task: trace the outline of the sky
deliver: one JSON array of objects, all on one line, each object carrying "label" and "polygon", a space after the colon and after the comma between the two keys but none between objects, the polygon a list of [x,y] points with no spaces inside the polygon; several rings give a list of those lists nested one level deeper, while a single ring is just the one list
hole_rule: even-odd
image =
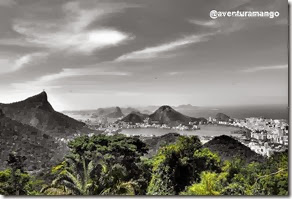
[{"label": "sky", "polygon": [[[197,0],[74,0],[0,0],[0,102],[9,103],[22,100],[45,90],[51,103],[56,110],[77,110],[111,106],[124,106],[169,105],[191,104],[195,106],[226,106],[288,104],[288,2],[281,0],[220,0],[213,1]],[[211,10],[226,11],[279,11],[279,17],[269,18],[228,17],[211,19],[209,14]]]}]

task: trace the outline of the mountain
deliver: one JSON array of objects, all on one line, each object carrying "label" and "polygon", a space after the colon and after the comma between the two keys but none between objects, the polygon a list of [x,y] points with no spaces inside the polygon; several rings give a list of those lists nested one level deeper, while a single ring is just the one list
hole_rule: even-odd
[{"label": "mountain", "polygon": [[129,114],[128,115],[121,119],[121,121],[127,122],[133,124],[139,123],[143,123],[143,120],[147,118],[148,116],[148,115],[140,113],[141,112],[133,112]]},{"label": "mountain", "polygon": [[116,107],[114,111],[106,115],[106,117],[113,118],[119,118],[124,116],[124,115],[119,107]]},{"label": "mountain", "polygon": [[1,118],[5,116],[2,110],[0,108],[0,118]]},{"label": "mountain", "polygon": [[140,137],[140,139],[144,142],[145,142],[149,149],[148,154],[147,153],[146,157],[151,157],[155,155],[161,146],[163,146],[171,144],[177,141],[177,140],[180,136],[180,134],[176,133],[169,133],[164,135],[155,137]]},{"label": "mountain", "polygon": [[130,107],[125,108],[115,107],[108,107],[104,108],[100,108],[93,112],[92,116],[93,118],[102,117],[118,118],[128,114],[134,111],[138,111],[137,109]]},{"label": "mountain", "polygon": [[182,109],[187,109],[188,110],[192,109],[196,109],[199,107],[193,106],[191,104],[188,104],[184,105],[180,105],[174,108],[177,110]]},{"label": "mountain", "polygon": [[[0,169],[5,168],[6,161],[10,152],[15,152],[19,155],[26,157],[25,164],[27,170],[31,171],[49,167],[56,163],[60,159],[61,159],[67,148],[60,143],[59,143],[52,137],[31,126],[24,124],[6,117],[0,108]],[[60,153],[61,150],[64,153]]]},{"label": "mountain", "polygon": [[40,93],[40,94],[30,97],[25,100],[9,104],[0,104],[0,108],[7,117],[18,122],[32,126],[40,130],[49,134],[55,134],[56,136],[61,135],[72,135],[76,133],[80,133],[87,130],[84,123],[80,122],[65,115],[54,110],[50,103],[48,101],[47,93],[45,92]]},{"label": "mountain", "polygon": [[260,162],[264,161],[264,157],[251,150],[250,148],[244,145],[235,139],[229,136],[225,135],[221,135],[221,136],[216,137],[211,140],[203,145],[203,147],[208,148],[213,152],[218,154],[221,158],[223,160],[230,160],[233,158],[238,157],[244,160],[249,163],[249,162],[256,161]]},{"label": "mountain", "polygon": [[202,118],[193,118],[182,114],[175,110],[169,106],[165,105],[166,106],[162,106],[158,109],[152,114],[149,117],[151,121],[157,121],[162,124],[167,124],[171,126],[174,126],[180,124],[188,124],[189,122],[193,122],[197,123],[202,122],[206,122],[206,119]]},{"label": "mountain", "polygon": [[215,117],[216,120],[219,121],[228,122],[230,119],[230,117],[223,113],[217,113]]}]

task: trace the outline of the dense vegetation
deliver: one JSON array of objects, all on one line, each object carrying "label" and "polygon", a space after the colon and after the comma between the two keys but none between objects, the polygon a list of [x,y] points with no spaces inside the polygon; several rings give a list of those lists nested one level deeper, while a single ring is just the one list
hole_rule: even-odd
[{"label": "dense vegetation", "polygon": [[70,151],[59,164],[51,168],[50,173],[39,176],[31,175],[24,170],[25,157],[11,153],[7,161],[8,168],[0,172],[0,194],[7,195],[288,195],[288,151],[276,154],[264,162],[247,162],[238,158],[223,161],[217,154],[204,147],[196,136],[189,137],[181,136],[172,144],[162,145],[153,157],[147,159],[148,148],[146,144],[137,137],[126,137],[122,135],[109,136],[101,135],[90,136],[81,136],[68,143]]}]

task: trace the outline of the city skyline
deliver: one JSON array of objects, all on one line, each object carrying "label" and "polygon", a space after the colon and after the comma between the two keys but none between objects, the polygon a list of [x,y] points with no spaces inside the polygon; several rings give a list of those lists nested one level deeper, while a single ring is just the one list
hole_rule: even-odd
[{"label": "city skyline", "polygon": [[[213,2],[184,0],[184,4],[176,0],[146,1],[123,0],[119,1],[35,1],[2,0],[0,4],[0,21],[1,25],[0,36],[0,103],[7,103],[22,100],[45,89],[48,93],[50,101],[56,110],[93,109],[98,107],[115,106],[175,105],[190,104],[197,106],[232,106],[247,105],[288,104],[288,2],[280,1],[225,0]],[[279,11],[280,16],[275,18],[223,18],[211,19],[209,15],[211,10],[231,11],[238,10],[264,11],[269,10]]]}]

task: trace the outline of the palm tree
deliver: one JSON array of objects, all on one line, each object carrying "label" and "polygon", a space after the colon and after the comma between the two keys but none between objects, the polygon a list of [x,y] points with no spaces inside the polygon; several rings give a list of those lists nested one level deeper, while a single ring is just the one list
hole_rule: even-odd
[{"label": "palm tree", "polygon": [[111,187],[110,187],[106,189],[101,192],[101,195],[135,195],[135,191],[138,185],[137,183],[132,181],[126,182],[120,182],[119,180],[119,182]]},{"label": "palm tree", "polygon": [[67,157],[65,162],[55,167],[54,172],[58,171],[58,176],[53,181],[50,186],[45,187],[40,191],[49,195],[95,195],[135,195],[135,191],[138,189],[138,185],[135,181],[130,181],[126,182],[122,180],[127,176],[126,168],[120,164],[115,164],[111,165],[111,163],[101,158],[97,160],[89,160],[83,156],[75,154]]},{"label": "palm tree", "polygon": [[100,195],[135,195],[136,191],[138,188],[138,184],[132,180],[127,182],[123,181],[127,175],[125,167],[118,163],[113,165],[104,163],[100,164],[102,165],[102,167],[100,179],[100,183],[99,188],[101,188],[99,192]]},{"label": "palm tree", "polygon": [[66,166],[59,166],[59,170],[61,170],[58,175],[56,179],[52,182],[50,186],[45,187],[42,191],[44,193],[49,193],[47,192],[53,189],[53,192],[58,193],[60,189],[64,188],[64,193],[71,193],[75,195],[88,195],[92,194],[94,187],[95,186],[91,177],[94,170],[95,169],[93,160],[89,161],[84,156],[75,154],[75,155],[68,156],[66,159]]}]

